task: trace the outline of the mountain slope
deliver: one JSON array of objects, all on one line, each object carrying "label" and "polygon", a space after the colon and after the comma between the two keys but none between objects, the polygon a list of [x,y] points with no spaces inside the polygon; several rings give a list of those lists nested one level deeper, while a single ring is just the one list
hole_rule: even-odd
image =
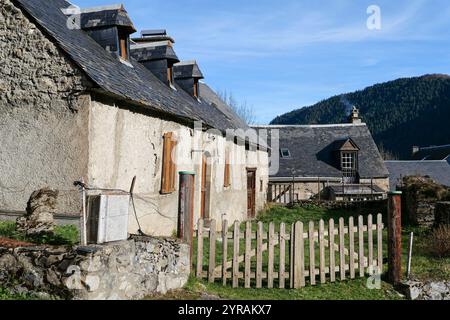
[{"label": "mountain slope", "polygon": [[356,105],[360,110],[361,116],[368,125],[377,144],[402,159],[407,159],[411,154],[412,145],[437,145],[450,143],[450,76],[444,75],[426,75],[421,77],[400,79],[372,86],[360,91],[333,97],[306,108],[296,110],[275,118],[270,124],[321,124],[346,123],[352,105]]}]

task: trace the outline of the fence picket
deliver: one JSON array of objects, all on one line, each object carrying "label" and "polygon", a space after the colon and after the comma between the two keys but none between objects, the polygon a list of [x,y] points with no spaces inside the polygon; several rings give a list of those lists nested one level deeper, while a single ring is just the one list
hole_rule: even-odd
[{"label": "fence picket", "polygon": [[372,231],[373,225],[373,218],[371,214],[369,214],[368,217],[367,227],[368,231],[368,271],[371,276],[373,273],[373,229]]},{"label": "fence picket", "polygon": [[383,247],[382,243],[383,239],[383,228],[382,215],[378,213],[377,220],[377,260],[378,274],[382,274],[383,270]]},{"label": "fence picket", "polygon": [[359,275],[360,277],[364,277],[365,273],[364,250],[364,232],[363,227],[364,229],[364,224],[363,217],[359,215],[358,222],[358,233],[359,241],[358,239],[359,245],[359,253],[358,257],[359,263]]},{"label": "fence picket", "polygon": [[345,231],[344,218],[340,218],[339,221],[339,255],[340,265],[339,269],[340,273],[340,280],[342,281],[346,279],[346,274],[345,265],[346,267],[345,260]]},{"label": "fence picket", "polygon": [[227,272],[228,252],[228,224],[227,220],[223,220],[222,231],[222,272],[223,284],[225,287],[227,283],[227,279],[228,275]]},{"label": "fence picket", "polygon": [[281,223],[280,225],[279,238],[279,245],[280,249],[279,256],[279,288],[284,290],[285,286],[285,223]]},{"label": "fence picket", "polygon": [[326,282],[326,278],[325,265],[326,264],[325,257],[325,249],[324,228],[324,220],[321,219],[319,223],[319,255],[320,259],[319,263],[320,281],[322,285]]},{"label": "fence picket", "polygon": [[203,275],[203,219],[198,220],[197,239],[197,261],[196,270],[197,268],[196,274],[197,278],[202,279]]},{"label": "fence picket", "polygon": [[330,280],[331,282],[335,282],[336,278],[335,277],[335,248],[334,221],[333,219],[330,219],[329,224],[329,252],[329,262]]},{"label": "fence picket", "polygon": [[210,223],[210,234],[209,239],[210,243],[209,248],[209,265],[208,280],[210,283],[214,283],[215,279],[215,275],[216,259],[216,222],[213,218]]},{"label": "fence picket", "polygon": [[256,288],[262,288],[262,266],[263,260],[262,262],[263,256],[262,257],[263,237],[263,224],[262,222],[258,222],[256,236],[257,234],[256,253]]},{"label": "fence picket", "polygon": [[295,259],[294,255],[295,239],[295,224],[292,224],[291,226],[290,239],[289,243],[290,255],[290,268],[289,272],[290,278],[289,276],[290,283],[290,287],[291,289],[294,288],[294,275],[293,277],[294,271]]},{"label": "fence picket", "polygon": [[233,288],[238,288],[239,284],[239,249],[240,229],[239,231],[240,223],[236,220],[234,224],[233,237],[233,258],[232,269],[233,267],[232,284]]},{"label": "fence picket", "polygon": [[275,227],[273,222],[272,221],[269,225],[268,246],[268,269],[267,274],[268,288],[273,288],[274,276],[274,262],[275,232]]},{"label": "fence picket", "polygon": [[294,289],[298,289],[305,286],[305,277],[304,256],[304,252],[303,223],[298,221],[295,225],[294,238],[294,268],[293,272],[294,284]]},{"label": "fence picket", "polygon": [[247,220],[246,224],[245,239],[245,271],[244,278],[245,276],[244,284],[245,288],[250,288],[251,282],[251,243],[252,237],[251,222]]},{"label": "fence picket", "polygon": [[313,221],[312,220],[309,224],[309,233],[308,231],[309,237],[309,256],[310,260],[309,264],[310,274],[310,282],[311,286],[316,284],[315,263],[315,235],[314,237],[315,229],[314,231],[315,226]]},{"label": "fence picket", "polygon": [[354,236],[354,218],[350,216],[349,221],[349,261],[350,279],[355,279],[355,258],[354,243],[355,245]]}]

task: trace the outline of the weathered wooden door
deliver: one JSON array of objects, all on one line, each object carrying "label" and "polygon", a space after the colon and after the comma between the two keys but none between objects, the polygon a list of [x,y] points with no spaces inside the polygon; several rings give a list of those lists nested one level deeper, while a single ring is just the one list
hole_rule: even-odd
[{"label": "weathered wooden door", "polygon": [[247,169],[247,210],[248,218],[255,218],[256,214],[256,169]]},{"label": "weathered wooden door", "polygon": [[209,188],[208,177],[209,169],[208,158],[204,155],[202,162],[201,184],[201,218],[208,220],[209,218],[209,203],[208,205],[209,197]]}]

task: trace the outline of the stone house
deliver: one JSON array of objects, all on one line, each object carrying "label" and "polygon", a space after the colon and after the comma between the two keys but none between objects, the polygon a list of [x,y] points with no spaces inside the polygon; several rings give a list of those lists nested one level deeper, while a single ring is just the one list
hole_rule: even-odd
[{"label": "stone house", "polygon": [[307,200],[319,196],[330,200],[343,201],[358,201],[384,199],[389,188],[389,175],[378,149],[366,124],[361,121],[358,110],[354,108],[349,124],[315,125],[291,125],[257,126],[256,129],[270,129],[279,131],[279,146],[271,145],[271,152],[279,152],[279,170],[275,173],[270,173],[270,183],[268,193],[269,201],[276,202],[288,202],[300,200]]},{"label": "stone house", "polygon": [[[195,61],[180,62],[174,50],[173,40],[162,31],[145,31],[140,38],[129,38],[136,30],[123,6],[110,6],[77,11],[65,0],[0,0],[0,134],[2,138],[0,162],[0,211],[23,211],[31,192],[46,186],[60,191],[58,213],[80,215],[80,193],[73,183],[83,177],[88,186],[110,192],[130,190],[131,181],[136,175],[136,183],[134,188],[137,217],[142,229],[146,234],[158,236],[171,236],[177,228],[178,212],[178,171],[188,171],[195,173],[194,217],[214,218],[220,221],[224,214],[229,221],[250,219],[265,204],[268,179],[268,153],[266,147],[246,133],[250,128],[201,80],[203,75]],[[134,216],[130,213],[129,232],[136,233],[139,227]]]}]

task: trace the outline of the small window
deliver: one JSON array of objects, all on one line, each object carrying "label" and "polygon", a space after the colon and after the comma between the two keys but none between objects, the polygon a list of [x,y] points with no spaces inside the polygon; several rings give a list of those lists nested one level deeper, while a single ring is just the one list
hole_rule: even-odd
[{"label": "small window", "polygon": [[120,57],[124,60],[128,60],[128,36],[127,34],[123,32],[119,32],[119,53]]},{"label": "small window", "polygon": [[289,158],[291,157],[291,153],[290,153],[289,149],[284,148],[280,150],[281,156],[283,158]]},{"label": "small window", "polygon": [[173,67],[168,67],[167,73],[168,79],[168,81],[169,85],[173,85],[173,78],[174,80],[173,71]]},{"label": "small window", "polygon": [[176,181],[176,168],[174,156],[175,156],[175,148],[177,143],[174,137],[172,132],[164,134],[163,149],[163,157],[162,178],[162,182],[161,193],[166,194],[171,193],[175,191]]},{"label": "small window", "polygon": [[355,152],[342,152],[341,157],[341,166],[344,176],[350,178],[355,177],[357,173],[358,168],[357,159],[357,153]]},{"label": "small window", "polygon": [[199,98],[199,81],[200,80],[196,79],[194,81],[194,96],[195,98]]},{"label": "small window", "polygon": [[230,187],[231,185],[230,159],[230,155],[229,151],[227,151],[225,156],[225,160],[224,179],[224,187]]}]

